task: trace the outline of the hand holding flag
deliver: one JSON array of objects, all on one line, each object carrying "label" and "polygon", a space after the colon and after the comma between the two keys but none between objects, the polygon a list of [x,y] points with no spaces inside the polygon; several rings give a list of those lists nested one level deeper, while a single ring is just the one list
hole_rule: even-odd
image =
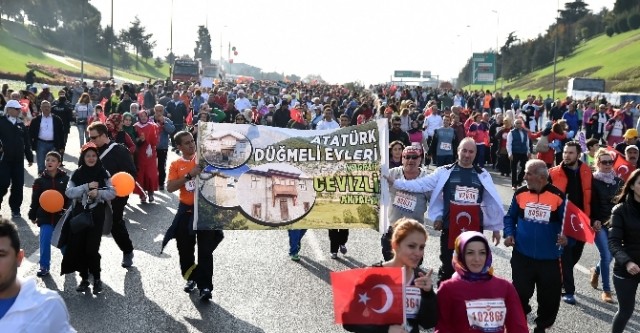
[{"label": "hand holding flag", "polygon": [[337,324],[371,325],[379,325],[402,324],[405,318],[404,307],[404,272],[403,268],[371,267],[360,269],[353,269],[341,272],[332,272],[330,276],[333,291],[335,320]]},{"label": "hand holding flag", "polygon": [[[590,220],[588,216],[574,204],[570,200],[566,200],[565,214],[563,220],[562,232],[560,236],[564,235],[585,242],[594,243],[595,236],[595,232],[590,225]],[[560,239],[558,241],[560,244]]]}]

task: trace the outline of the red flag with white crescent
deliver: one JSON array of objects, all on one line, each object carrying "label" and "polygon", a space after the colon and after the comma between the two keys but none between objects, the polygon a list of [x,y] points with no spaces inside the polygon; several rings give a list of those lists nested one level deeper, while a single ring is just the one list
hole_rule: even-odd
[{"label": "red flag with white crescent", "polygon": [[460,203],[452,201],[450,204],[449,213],[449,224],[448,247],[450,249],[454,249],[456,239],[462,232],[469,231],[480,231],[480,220],[481,212],[480,205],[476,203]]},{"label": "red flag with white crescent", "polygon": [[400,267],[370,267],[359,269],[353,269],[341,272],[331,272],[330,275],[333,294],[335,320],[337,324],[372,325],[398,325],[403,323],[405,318],[404,298],[404,270]]},{"label": "red flag with white crescent", "polygon": [[612,156],[614,161],[613,170],[619,178],[620,177],[624,181],[626,181],[630,175],[637,167],[633,165],[626,160],[624,155],[620,153],[612,147],[608,146],[607,149]]},{"label": "red flag with white crescent", "polygon": [[570,200],[566,200],[565,216],[563,222],[563,234],[569,237],[585,242],[594,243],[595,235],[595,231],[590,224],[590,218],[574,204]]}]

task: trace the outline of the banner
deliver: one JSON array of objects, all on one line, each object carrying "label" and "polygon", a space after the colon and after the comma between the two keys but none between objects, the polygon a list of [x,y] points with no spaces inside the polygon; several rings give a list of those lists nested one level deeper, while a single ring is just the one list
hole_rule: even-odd
[{"label": "banner", "polygon": [[246,230],[281,229],[339,229],[374,228],[379,226],[380,174],[382,164],[386,162],[388,153],[387,120],[381,120],[360,125],[332,130],[300,130],[263,126],[236,124],[198,123],[197,158],[204,171],[197,177],[194,229],[204,230],[215,229]]}]

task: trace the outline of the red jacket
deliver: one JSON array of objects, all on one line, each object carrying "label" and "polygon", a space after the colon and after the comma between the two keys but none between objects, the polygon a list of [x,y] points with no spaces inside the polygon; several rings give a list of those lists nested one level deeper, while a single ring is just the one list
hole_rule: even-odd
[{"label": "red jacket", "polygon": [[[583,198],[583,210],[587,216],[591,216],[590,215],[592,184],[592,173],[588,165],[582,161],[578,161],[579,165],[580,179],[582,184]],[[549,170],[549,175],[552,184],[566,194],[567,178],[562,169],[562,165],[557,165],[559,166],[554,167]]]}]

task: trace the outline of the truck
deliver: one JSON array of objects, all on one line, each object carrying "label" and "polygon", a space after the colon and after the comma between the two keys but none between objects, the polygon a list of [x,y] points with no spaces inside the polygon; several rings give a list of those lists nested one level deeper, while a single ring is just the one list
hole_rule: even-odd
[{"label": "truck", "polygon": [[171,74],[171,80],[175,82],[177,81],[184,82],[195,81],[199,81],[200,77],[200,66],[199,62],[194,60],[188,59],[176,59],[173,65]]},{"label": "truck", "polygon": [[206,65],[202,64],[202,72],[200,78],[201,86],[211,88],[216,80],[217,79],[222,79],[223,77],[222,72],[221,72],[218,64],[213,63]]}]

